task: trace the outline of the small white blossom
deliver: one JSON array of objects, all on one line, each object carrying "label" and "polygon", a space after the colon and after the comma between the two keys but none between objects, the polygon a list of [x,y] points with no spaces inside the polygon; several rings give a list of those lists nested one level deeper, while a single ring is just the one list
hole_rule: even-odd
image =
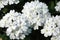
[{"label": "small white blossom", "polygon": [[5,8],[3,7],[9,4],[10,5],[14,4],[18,4],[19,2],[19,0],[0,0],[0,10],[3,8]]},{"label": "small white blossom", "polygon": [[8,4],[8,0],[0,0],[0,11],[2,7],[3,8],[5,7],[3,6]]},{"label": "small white blossom", "polygon": [[56,37],[54,36],[50,39],[53,40],[59,40],[57,36]]},{"label": "small white blossom", "polygon": [[19,0],[8,0],[8,3],[9,5],[14,4],[18,4],[19,2]]},{"label": "small white blossom", "polygon": [[59,11],[60,13],[60,0],[55,7],[56,11]]},{"label": "small white blossom", "polygon": [[51,37],[51,40],[60,40],[60,32],[58,35],[54,36]]}]

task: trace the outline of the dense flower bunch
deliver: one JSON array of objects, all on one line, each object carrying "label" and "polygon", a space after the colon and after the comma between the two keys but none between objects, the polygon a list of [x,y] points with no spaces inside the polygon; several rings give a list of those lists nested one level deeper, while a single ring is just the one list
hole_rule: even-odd
[{"label": "dense flower bunch", "polygon": [[21,39],[25,38],[25,35],[29,35],[27,34],[31,33],[30,23],[26,18],[25,16],[20,13],[16,12],[14,11],[16,10],[10,10],[10,12],[6,14],[3,18],[2,20],[1,18],[0,25],[1,23],[0,27],[3,27],[1,28],[6,27],[7,27],[6,33],[8,37],[9,35],[10,39]]},{"label": "dense flower bunch", "polygon": [[[57,17],[52,17],[47,20],[46,21],[46,22],[42,30],[41,31],[42,35],[43,33],[45,37],[52,36],[50,35],[54,36],[59,36],[60,32],[60,16],[55,16]],[[59,37],[57,37],[57,38],[58,38]]]},{"label": "dense flower bunch", "polygon": [[[25,3],[24,7],[23,5],[22,13],[16,12],[14,11],[16,10],[10,10],[10,12],[6,14],[5,13],[5,17],[4,15],[0,21],[0,27],[3,28],[7,28],[5,33],[7,33],[5,34],[11,38],[9,39],[19,39],[17,40],[22,39],[23,39],[27,36],[25,35],[29,35],[31,33],[32,29],[37,30],[38,30],[41,25],[42,27],[44,28],[40,30],[42,35],[43,33],[45,37],[52,36],[51,39],[52,40],[60,40],[60,16],[56,15],[57,16],[51,16],[50,12],[49,11],[48,7],[45,3],[37,1],[38,0],[34,0],[36,1],[33,1]],[[18,4],[19,2],[19,0],[0,0],[0,9],[1,11],[1,8],[5,8],[3,7],[7,5],[10,4],[8,5],[14,4]],[[55,6],[56,11],[59,11],[60,13],[60,4],[59,6],[60,2],[60,0],[57,4],[57,6]],[[4,4],[4,2],[5,2],[5,3]]]},{"label": "dense flower bunch", "polygon": [[[47,20],[46,21],[42,30],[41,29],[41,34],[44,34],[45,37],[52,36],[51,40],[60,40],[60,16],[56,15],[55,17],[53,16]],[[57,4],[57,6],[55,6],[56,11],[59,11],[60,13],[60,7],[59,3],[60,5],[60,0]]]},{"label": "dense flower bunch", "polygon": [[[33,28],[34,28],[34,30],[38,29],[38,26],[42,26],[49,17],[51,17],[50,12],[49,14],[48,6],[44,3],[37,1],[32,1],[29,3],[30,2],[25,3],[25,5],[23,7],[22,13],[28,18],[32,25],[35,24]],[[27,10],[28,10],[28,11],[27,12]]]},{"label": "dense flower bunch", "polygon": [[10,4],[8,5],[14,4],[18,4],[19,2],[19,0],[0,0],[0,11],[2,7],[3,8],[5,7],[3,6]]}]

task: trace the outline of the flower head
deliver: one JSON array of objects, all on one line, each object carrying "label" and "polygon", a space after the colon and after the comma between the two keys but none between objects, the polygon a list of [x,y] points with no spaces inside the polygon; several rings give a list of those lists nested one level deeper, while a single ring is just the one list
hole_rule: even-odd
[{"label": "flower head", "polygon": [[5,26],[7,28],[6,32],[7,36],[11,37],[9,38],[12,39],[24,39],[26,34],[27,36],[30,32],[31,33],[30,23],[24,15],[20,13],[16,12],[14,11],[16,10],[10,10],[10,12],[8,13],[1,19],[0,24],[1,24],[0,27],[4,28]]},{"label": "flower head", "polygon": [[44,25],[45,20],[49,18],[50,17],[50,13],[48,12],[49,10],[48,11],[48,6],[44,3],[37,1],[33,1],[25,3],[25,5],[23,7],[22,13],[28,18],[31,23],[31,25],[35,24],[33,28],[34,28],[34,30],[38,29],[38,26],[42,26],[43,23]]},{"label": "flower head", "polygon": [[59,11],[60,13],[60,0],[55,7],[56,11]]},{"label": "flower head", "polygon": [[54,36],[58,36],[56,35],[60,34],[60,16],[55,16],[57,17],[52,17],[47,20],[46,21],[46,22],[42,30],[41,31],[42,35],[43,33],[45,37],[52,36],[50,35]]}]

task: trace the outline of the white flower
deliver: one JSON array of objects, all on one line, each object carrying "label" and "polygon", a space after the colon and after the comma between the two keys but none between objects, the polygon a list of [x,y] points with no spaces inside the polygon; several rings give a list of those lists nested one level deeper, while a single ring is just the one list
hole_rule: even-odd
[{"label": "white flower", "polygon": [[4,24],[2,25],[4,26],[0,25],[0,27],[6,27],[13,25],[12,24],[12,22],[16,20],[16,16],[17,17],[21,16],[21,13],[16,12],[13,10],[11,10],[9,14],[8,12],[0,21],[0,24]]},{"label": "white flower", "polygon": [[51,39],[52,40],[59,40],[58,37],[53,36]]},{"label": "white flower", "polygon": [[54,36],[51,37],[51,40],[60,40],[60,32],[58,35]]},{"label": "white flower", "polygon": [[[59,34],[60,34],[60,16],[57,15],[56,17],[52,17],[47,20],[46,21],[46,22],[42,30],[41,29],[41,34],[44,34],[45,37],[52,36],[50,35],[55,36]],[[46,30],[47,30],[47,31],[46,32]]]},{"label": "white flower", "polygon": [[60,0],[55,7],[56,11],[59,11],[60,13]]},{"label": "white flower", "polygon": [[0,0],[0,10],[3,8],[5,8],[3,7],[9,4],[10,5],[14,4],[18,4],[19,2],[19,0]]},{"label": "white flower", "polygon": [[0,0],[0,11],[2,7],[3,8],[5,7],[3,6],[8,4],[8,0]]},{"label": "white flower", "polygon": [[26,34],[27,36],[30,32],[31,34],[31,30],[30,26],[31,24],[28,20],[23,14],[16,12],[14,11],[16,10],[10,10],[10,12],[5,15],[1,20],[0,23],[0,27],[5,28],[3,27],[7,27],[6,33],[8,37],[9,35],[10,39],[24,39]]},{"label": "white flower", "polygon": [[19,0],[8,0],[9,5],[14,4],[18,4],[19,2]]},{"label": "white flower", "polygon": [[28,18],[31,23],[31,25],[35,24],[33,28],[34,28],[34,30],[38,29],[38,26],[43,26],[41,25],[45,23],[45,19],[46,20],[50,17],[50,13],[48,12],[49,10],[48,11],[48,6],[44,3],[37,1],[32,1],[30,2],[25,3],[25,5],[23,7],[22,13]]},{"label": "white flower", "polygon": [[45,28],[41,30],[41,34],[44,34],[45,37],[51,36],[53,31],[53,29],[51,28],[47,28],[49,27]]}]

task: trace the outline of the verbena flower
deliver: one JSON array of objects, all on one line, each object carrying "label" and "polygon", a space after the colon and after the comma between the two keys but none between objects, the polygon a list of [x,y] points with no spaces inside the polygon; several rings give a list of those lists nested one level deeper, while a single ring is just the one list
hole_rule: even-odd
[{"label": "verbena flower", "polygon": [[9,4],[10,5],[14,4],[18,4],[19,2],[19,0],[0,0],[0,10],[3,8],[5,8],[3,7]]},{"label": "verbena flower", "polygon": [[14,4],[18,4],[19,2],[19,0],[8,0],[8,3],[9,5]]},{"label": "verbena flower", "polygon": [[0,11],[2,7],[3,8],[5,7],[3,6],[8,4],[8,0],[0,0]]},{"label": "verbena flower", "polygon": [[60,1],[58,2],[57,3],[55,7],[55,10],[60,12]]},{"label": "verbena flower", "polygon": [[[46,22],[42,30],[41,29],[41,34],[44,34],[45,37],[51,36],[55,36],[54,39],[58,34],[60,37],[59,33],[60,35],[60,16],[57,15],[57,16],[49,18],[50,19],[46,20]],[[53,38],[52,37],[52,39],[53,39]]]},{"label": "verbena flower", "polygon": [[20,13],[16,12],[14,11],[16,10],[10,10],[10,12],[5,15],[1,20],[0,23],[0,27],[4,28],[5,26],[7,28],[6,33],[8,37],[9,35],[10,39],[24,39],[26,34],[27,36],[30,32],[31,33],[30,23],[24,15]]},{"label": "verbena flower", "polygon": [[[53,36],[51,37],[51,40],[60,40],[60,33],[57,35],[56,36]],[[60,31],[59,31],[60,32]]]},{"label": "verbena flower", "polygon": [[45,20],[49,18],[50,17],[50,13],[48,12],[49,10],[48,11],[48,6],[44,3],[37,1],[33,1],[25,3],[25,5],[23,7],[22,13],[28,18],[31,23],[31,25],[35,24],[33,28],[34,28],[34,30],[38,29],[38,26],[42,26],[43,23],[44,25]]}]

